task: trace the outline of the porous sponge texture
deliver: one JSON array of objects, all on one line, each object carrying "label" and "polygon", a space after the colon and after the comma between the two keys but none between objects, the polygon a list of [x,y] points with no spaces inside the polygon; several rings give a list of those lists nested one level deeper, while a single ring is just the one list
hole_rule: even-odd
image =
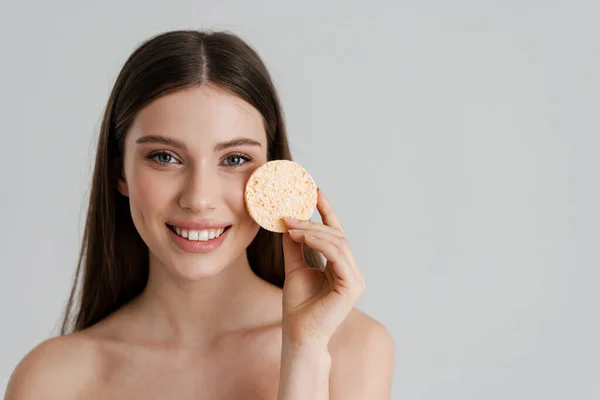
[{"label": "porous sponge texture", "polygon": [[286,232],[287,230],[282,218],[291,217],[302,220],[309,220],[313,213],[317,202],[317,187],[311,175],[301,166],[295,162],[287,160],[273,160],[262,165],[252,173],[246,185],[245,192],[245,201],[250,216],[263,228],[273,232]]}]

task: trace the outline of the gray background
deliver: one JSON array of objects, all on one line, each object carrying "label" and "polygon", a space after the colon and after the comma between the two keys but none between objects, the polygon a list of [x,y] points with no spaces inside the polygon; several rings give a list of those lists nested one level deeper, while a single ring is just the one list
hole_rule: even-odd
[{"label": "gray background", "polygon": [[597,1],[431,1],[427,2],[269,1],[102,1],[2,2],[0,13],[0,118],[2,134],[0,276],[0,386],[3,390],[15,365],[34,345],[52,335],[68,294],[79,248],[94,147],[102,110],[117,72],[129,53],[146,38],[162,31],[183,28],[228,29],[242,36],[259,51],[270,69],[282,97],[294,154],[329,196],[347,230],[368,288],[357,306],[386,325],[397,343],[393,399],[600,399],[599,247],[600,193],[598,182],[600,55]]}]

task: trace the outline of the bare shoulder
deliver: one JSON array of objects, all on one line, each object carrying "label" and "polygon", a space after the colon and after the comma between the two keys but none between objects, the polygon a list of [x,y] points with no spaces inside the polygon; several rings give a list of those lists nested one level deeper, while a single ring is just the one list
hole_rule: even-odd
[{"label": "bare shoulder", "polygon": [[355,308],[340,326],[330,341],[330,351],[332,359],[330,389],[332,399],[389,399],[391,390],[392,378],[395,360],[395,344],[387,328],[378,321]]},{"label": "bare shoulder", "polygon": [[98,365],[97,347],[94,341],[84,335],[75,334],[71,335],[60,336],[45,340],[28,352],[18,364],[11,375],[6,389],[5,400],[14,400],[40,398],[78,399],[83,394],[83,390],[94,376]]}]

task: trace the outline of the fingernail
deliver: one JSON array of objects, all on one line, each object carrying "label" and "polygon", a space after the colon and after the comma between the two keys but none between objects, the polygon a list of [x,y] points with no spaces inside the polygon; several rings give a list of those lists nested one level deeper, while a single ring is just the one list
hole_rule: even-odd
[{"label": "fingernail", "polygon": [[290,229],[292,230],[288,230],[288,233],[291,235],[298,236],[302,234],[302,230],[294,229]]},{"label": "fingernail", "polygon": [[289,222],[295,223],[299,222],[299,220],[291,217],[285,217],[285,220]]}]

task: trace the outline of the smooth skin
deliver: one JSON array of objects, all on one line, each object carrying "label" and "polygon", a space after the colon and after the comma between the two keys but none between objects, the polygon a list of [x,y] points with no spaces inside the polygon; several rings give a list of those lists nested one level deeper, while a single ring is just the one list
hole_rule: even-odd
[{"label": "smooth skin", "polygon": [[[354,307],[366,286],[343,228],[326,196],[319,190],[317,207],[323,223],[308,221],[286,221],[291,231],[283,236],[286,280],[283,290],[260,279],[251,270],[244,252],[260,228],[248,215],[243,198],[244,185],[252,172],[266,161],[266,136],[261,115],[250,104],[215,86],[205,86],[166,95],[142,109],[125,139],[124,178],[117,189],[130,199],[133,222],[150,250],[149,278],[147,287],[141,295],[95,325],[80,332],[48,339],[36,346],[17,364],[6,389],[5,400],[52,399],[279,399],[389,400],[394,362],[394,344],[386,328]],[[165,224],[178,219],[215,221],[232,225],[221,247],[208,254],[188,254],[174,245]],[[324,272],[305,265],[301,250],[303,244],[321,252],[327,260]],[[168,138],[171,142],[148,140],[149,136]]]}]

